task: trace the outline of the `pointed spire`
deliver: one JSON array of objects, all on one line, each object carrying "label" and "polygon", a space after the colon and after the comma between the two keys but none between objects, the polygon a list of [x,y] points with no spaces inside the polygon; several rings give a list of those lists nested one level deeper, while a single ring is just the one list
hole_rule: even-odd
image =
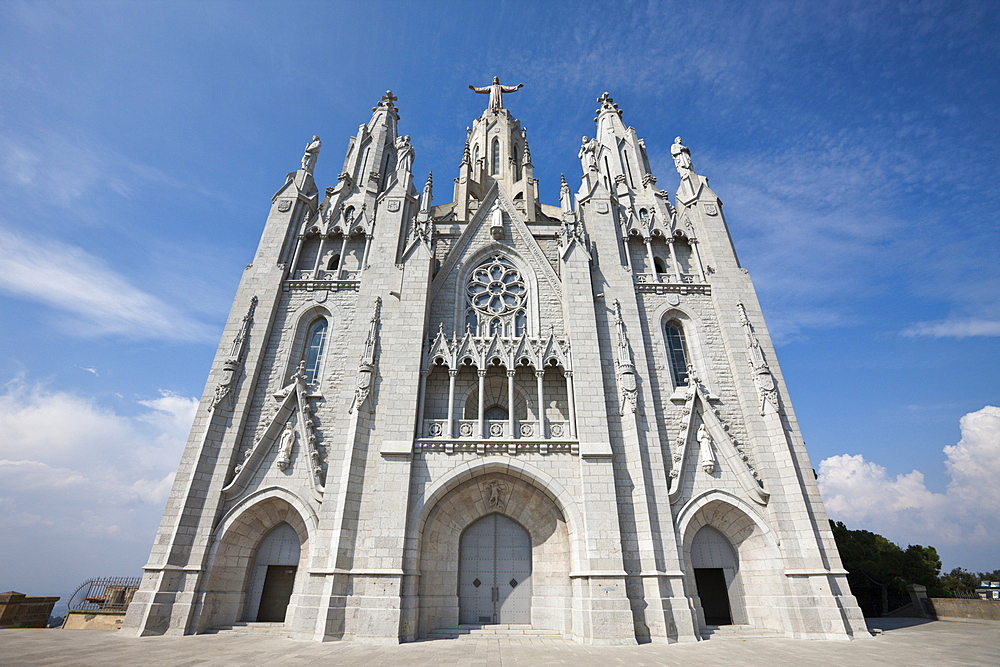
[{"label": "pointed spire", "polygon": [[429,172],[423,191],[421,199],[421,205],[420,212],[430,212],[432,200],[432,187],[433,183],[432,178],[432,172]]},{"label": "pointed spire", "polygon": [[522,131],[521,131],[523,143],[523,147],[522,166],[532,166],[530,149],[527,138],[526,133],[526,128],[522,127]]},{"label": "pointed spire", "polygon": [[560,202],[563,215],[572,214],[572,202],[570,189],[563,173],[560,177]]}]

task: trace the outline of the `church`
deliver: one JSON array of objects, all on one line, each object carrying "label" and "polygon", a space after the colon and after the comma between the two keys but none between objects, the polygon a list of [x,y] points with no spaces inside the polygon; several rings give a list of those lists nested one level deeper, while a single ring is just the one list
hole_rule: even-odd
[{"label": "church", "polygon": [[243,274],[144,574],[120,632],[136,636],[211,632],[260,623],[302,640],[394,643],[480,632],[553,635],[592,645],[698,641],[715,635],[845,639],[869,634],[848,584],[750,276],[736,255],[721,204],[679,136],[671,148],[677,172],[670,193],[657,185],[643,141],[607,92],[597,100],[596,125],[584,138],[569,179],[561,180],[559,205],[540,203],[527,133],[505,104],[517,88],[494,82],[473,92],[488,94],[486,109],[469,127],[452,188],[413,175],[414,148],[400,130],[397,98],[387,91],[351,139],[336,183],[320,191],[313,174],[322,144],[314,135],[301,160],[274,195],[256,253]]}]

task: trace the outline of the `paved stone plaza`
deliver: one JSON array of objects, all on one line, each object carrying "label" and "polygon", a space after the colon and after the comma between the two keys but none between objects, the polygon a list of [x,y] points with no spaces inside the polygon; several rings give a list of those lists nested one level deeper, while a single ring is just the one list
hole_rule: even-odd
[{"label": "paved stone plaza", "polygon": [[434,640],[391,646],[374,646],[343,642],[317,643],[274,637],[227,635],[170,636],[131,638],[104,631],[0,630],[0,663],[10,667],[26,665],[208,665],[261,664],[289,666],[328,662],[341,664],[467,666],[508,665],[678,665],[695,663],[705,665],[997,665],[1000,642],[1000,624],[984,622],[928,621],[920,619],[869,619],[869,626],[885,630],[881,636],[851,641],[821,641],[778,639],[716,639],[688,644],[624,646],[588,646],[565,640],[533,637],[522,638]]}]

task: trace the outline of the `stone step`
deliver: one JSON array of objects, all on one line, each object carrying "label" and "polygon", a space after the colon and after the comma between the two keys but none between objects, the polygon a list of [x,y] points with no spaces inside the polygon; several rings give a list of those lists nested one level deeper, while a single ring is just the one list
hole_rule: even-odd
[{"label": "stone step", "polygon": [[227,627],[214,628],[207,633],[210,634],[249,635],[272,636],[281,636],[285,637],[289,636],[289,632],[284,623],[266,622],[238,622],[231,626]]},{"label": "stone step", "polygon": [[781,633],[773,630],[746,625],[733,625],[713,626],[709,625],[702,628],[701,633],[702,640],[713,639],[738,639],[761,638],[780,638],[786,636]]},{"label": "stone step", "polygon": [[564,635],[560,631],[549,629],[535,628],[527,624],[498,624],[496,625],[461,625],[457,628],[432,630],[428,634],[427,639],[489,638],[506,637],[541,637],[560,638]]}]

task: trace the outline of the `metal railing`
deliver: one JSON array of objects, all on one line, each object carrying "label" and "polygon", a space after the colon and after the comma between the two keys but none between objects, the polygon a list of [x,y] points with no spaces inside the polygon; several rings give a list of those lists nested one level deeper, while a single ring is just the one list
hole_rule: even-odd
[{"label": "metal railing", "polygon": [[125,611],[141,581],[141,577],[107,577],[89,579],[79,586],[70,598],[68,605],[69,611]]}]

